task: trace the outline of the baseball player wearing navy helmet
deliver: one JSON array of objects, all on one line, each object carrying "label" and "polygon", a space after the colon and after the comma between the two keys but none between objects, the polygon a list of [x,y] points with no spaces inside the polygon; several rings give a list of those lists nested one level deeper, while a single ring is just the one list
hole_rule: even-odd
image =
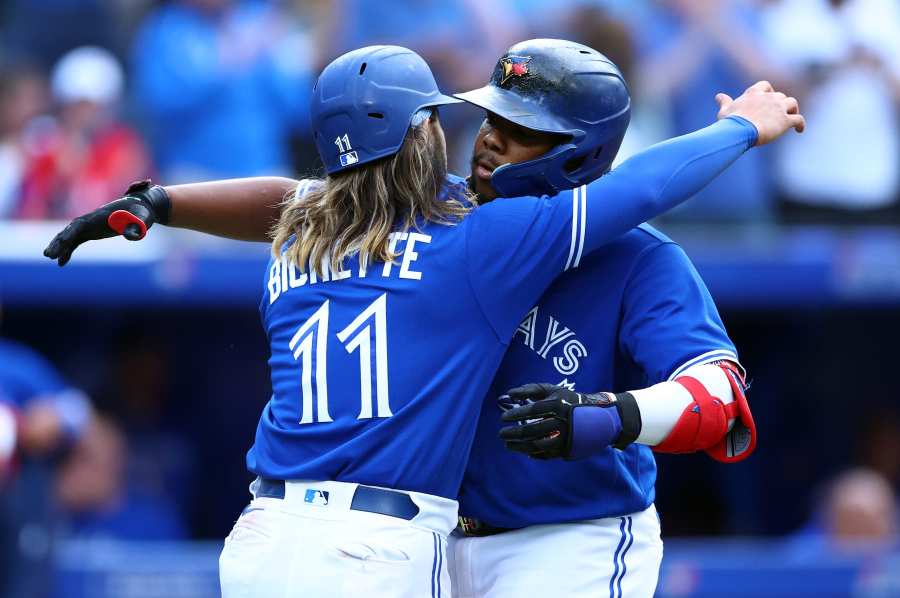
[{"label": "baseball player wearing navy helmet", "polygon": [[563,40],[537,39],[514,44],[498,61],[487,86],[455,96],[528,130],[558,136],[561,142],[542,155],[520,163],[499,165],[492,173],[491,184],[498,197],[514,197],[539,193],[551,195],[589,183],[609,170],[622,142],[629,122],[631,105],[629,90],[618,68],[600,52],[583,45]]},{"label": "baseball player wearing navy helmet", "polygon": [[[494,398],[485,400],[460,496],[461,524],[448,545],[454,595],[463,598],[538,595],[646,597],[654,595],[662,554],[659,518],[653,505],[656,468],[652,452],[690,452],[703,450],[721,462],[735,462],[750,456],[755,446],[755,426],[746,400],[743,370],[709,293],[681,248],[661,232],[642,224],[581,261],[550,287],[521,321],[491,388]],[[482,201],[532,192],[555,193],[569,188],[576,214],[592,192],[592,182],[608,172],[624,135],[630,108],[629,92],[617,68],[598,51],[564,40],[531,40],[514,45],[497,63],[488,86],[456,96],[488,111],[475,144],[470,184]],[[522,562],[541,562],[541,567],[521,567]],[[785,97],[784,115],[792,111]]]}]

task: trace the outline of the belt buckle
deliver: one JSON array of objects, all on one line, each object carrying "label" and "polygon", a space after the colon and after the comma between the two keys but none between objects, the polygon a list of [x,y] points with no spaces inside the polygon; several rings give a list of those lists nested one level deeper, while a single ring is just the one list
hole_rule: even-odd
[{"label": "belt buckle", "polygon": [[459,516],[458,521],[459,526],[465,535],[470,536],[477,535],[478,530],[483,527],[482,522],[474,518],[469,517]]}]

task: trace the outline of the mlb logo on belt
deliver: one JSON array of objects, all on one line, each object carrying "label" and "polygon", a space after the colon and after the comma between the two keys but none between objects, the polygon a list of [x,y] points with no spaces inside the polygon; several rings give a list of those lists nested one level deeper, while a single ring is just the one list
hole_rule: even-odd
[{"label": "mlb logo on belt", "polygon": [[310,504],[321,506],[325,506],[328,504],[329,492],[313,489],[307,489],[305,492],[304,502]]},{"label": "mlb logo on belt", "polygon": [[346,153],[342,154],[341,153],[340,158],[341,166],[344,167],[358,163],[358,156],[356,151]]}]

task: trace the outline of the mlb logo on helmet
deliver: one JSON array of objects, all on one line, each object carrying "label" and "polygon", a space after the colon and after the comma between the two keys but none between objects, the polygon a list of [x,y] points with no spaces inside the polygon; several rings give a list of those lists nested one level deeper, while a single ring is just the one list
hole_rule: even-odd
[{"label": "mlb logo on helmet", "polygon": [[359,161],[356,150],[348,153],[341,154],[340,157],[341,166],[344,167],[355,164]]},{"label": "mlb logo on helmet", "polygon": [[315,489],[307,489],[305,492],[304,502],[310,504],[321,506],[325,506],[328,504],[329,492]]},{"label": "mlb logo on helmet", "polygon": [[531,61],[531,57],[510,55],[500,59],[500,64],[503,70],[502,77],[500,83],[501,86],[514,77],[523,77],[529,73],[529,69],[528,65]]}]

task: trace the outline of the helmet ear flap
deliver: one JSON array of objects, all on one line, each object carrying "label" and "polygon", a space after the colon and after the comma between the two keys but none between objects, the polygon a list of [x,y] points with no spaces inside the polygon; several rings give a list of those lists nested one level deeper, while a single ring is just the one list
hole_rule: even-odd
[{"label": "helmet ear flap", "polygon": [[597,145],[589,148],[587,152],[580,155],[577,162],[573,160],[565,164],[566,173],[575,185],[585,184],[610,171],[614,160],[622,143],[629,118],[627,113],[624,117],[624,127],[613,129],[614,133],[598,140]]},{"label": "helmet ear flap", "polygon": [[598,171],[602,174],[609,170],[609,161],[603,153],[603,145],[574,157],[567,161],[563,166],[566,175],[575,181],[583,180],[587,176]]},{"label": "helmet ear flap", "polygon": [[491,179],[492,186],[500,197],[513,197],[555,195],[563,190],[572,188],[577,185],[566,175],[563,165],[572,159],[577,147],[574,143],[568,142],[557,146],[545,154],[533,160],[514,164],[506,164],[495,169]]},{"label": "helmet ear flap", "polygon": [[588,157],[586,155],[574,156],[576,157],[571,158],[564,163],[563,168],[567,174],[572,175],[578,171],[584,164]]}]

